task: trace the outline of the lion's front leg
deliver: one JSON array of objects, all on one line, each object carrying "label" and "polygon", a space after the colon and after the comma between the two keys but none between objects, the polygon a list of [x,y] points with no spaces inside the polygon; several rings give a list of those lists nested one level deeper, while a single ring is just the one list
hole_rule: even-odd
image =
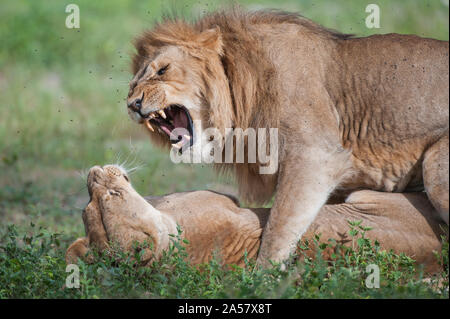
[{"label": "lion's front leg", "polygon": [[79,238],[71,244],[68,248],[66,252],[65,257],[66,264],[73,264],[77,263],[78,259],[82,259],[86,262],[92,262],[92,256],[88,255],[89,251],[90,251],[89,244],[89,239],[86,237],[81,237],[83,238]]},{"label": "lion's front leg", "polygon": [[108,237],[104,226],[102,220],[102,212],[98,206],[97,201],[92,200],[87,206],[84,210],[82,216],[83,222],[85,226],[85,230],[88,240],[90,246],[93,246],[102,251],[108,247]]},{"label": "lion's front leg", "polygon": [[259,264],[266,267],[270,265],[269,260],[280,262],[288,258],[290,254],[294,252],[298,241],[314,220],[320,209],[326,202],[329,195],[349,170],[349,154],[345,151],[328,152],[324,149],[315,147],[307,150],[303,149],[301,155],[288,155],[280,168],[278,186],[274,204],[271,210],[269,219],[264,231],[258,259]]}]

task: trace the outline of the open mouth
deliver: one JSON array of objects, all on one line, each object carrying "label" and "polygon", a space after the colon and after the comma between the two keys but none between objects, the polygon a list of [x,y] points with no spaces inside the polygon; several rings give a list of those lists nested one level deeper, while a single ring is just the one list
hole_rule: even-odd
[{"label": "open mouth", "polygon": [[[145,123],[148,129],[154,132],[154,126],[161,132],[165,133],[169,139],[173,147],[182,150],[185,145],[189,145],[189,147],[193,145],[193,124],[192,119],[187,109],[182,105],[174,104],[160,110],[150,113],[145,119]],[[174,130],[180,128],[184,130],[184,134],[178,134],[181,132],[173,132]]]}]

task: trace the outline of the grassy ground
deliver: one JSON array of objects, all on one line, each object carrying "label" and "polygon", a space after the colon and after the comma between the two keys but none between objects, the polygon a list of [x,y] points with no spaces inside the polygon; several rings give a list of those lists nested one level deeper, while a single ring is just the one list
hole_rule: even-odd
[{"label": "grassy ground", "polygon": [[[170,257],[164,262],[178,271],[170,275],[165,271],[151,271],[136,282],[129,264],[112,265],[105,262],[104,271],[114,274],[109,285],[103,285],[97,272],[99,265],[85,266],[85,288],[72,292],[59,290],[66,276],[62,253],[73,238],[83,235],[80,211],[88,199],[83,172],[93,165],[125,161],[130,165],[143,166],[132,177],[134,186],[143,195],[160,195],[168,192],[198,189],[234,190],[233,183],[226,179],[217,179],[209,167],[172,164],[167,155],[151,147],[142,131],[127,118],[124,100],[129,78],[129,56],[132,51],[131,39],[158,19],[163,9],[162,1],[76,1],[80,8],[81,29],[65,28],[65,3],[60,1],[17,1],[7,0],[0,3],[0,165],[0,297],[65,297],[124,296],[129,287],[135,287],[140,296],[203,297],[232,296],[330,297],[334,296],[359,297],[363,296],[380,297],[409,296],[440,297],[439,293],[428,293],[427,286],[417,282],[417,273],[405,275],[405,283],[376,291],[364,289],[357,275],[355,295],[350,290],[341,293],[339,276],[351,276],[350,265],[336,266],[337,277],[324,286],[312,283],[303,275],[301,283],[290,274],[275,270],[267,275],[261,272],[226,272],[213,267],[209,276],[179,262],[179,255]],[[299,11],[304,15],[331,28],[360,35],[391,32],[410,33],[448,40],[448,1],[376,1],[381,7],[381,28],[377,30],[365,28],[365,4],[358,0],[344,1],[253,1],[238,1],[250,9],[270,7]],[[195,16],[218,7],[219,1],[178,1],[176,7],[189,16]],[[330,268],[314,264],[323,272],[314,277],[317,283],[322,282]],[[407,288],[409,280],[413,282],[413,292]],[[275,291],[271,296],[264,293],[269,288]],[[199,286],[198,290],[188,289],[189,285]],[[187,277],[193,282],[176,281]],[[13,223],[16,229],[8,228]]]}]

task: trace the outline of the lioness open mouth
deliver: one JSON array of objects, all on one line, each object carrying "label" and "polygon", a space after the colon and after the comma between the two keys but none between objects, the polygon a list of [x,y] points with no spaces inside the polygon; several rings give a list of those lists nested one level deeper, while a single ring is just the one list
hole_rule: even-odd
[{"label": "lioness open mouth", "polygon": [[[193,145],[193,122],[188,110],[184,106],[176,104],[172,104],[162,110],[159,110],[151,113],[145,118],[145,123],[148,129],[154,132],[153,126],[155,126],[161,131],[165,133],[169,139],[173,147],[182,150],[183,146],[189,143],[189,147]],[[172,132],[177,128],[181,128],[187,131],[189,133],[181,135]]]}]

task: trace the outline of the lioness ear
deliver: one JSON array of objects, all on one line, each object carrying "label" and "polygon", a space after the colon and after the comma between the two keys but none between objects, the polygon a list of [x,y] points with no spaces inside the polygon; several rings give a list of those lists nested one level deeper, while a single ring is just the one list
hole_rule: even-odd
[{"label": "lioness ear", "polygon": [[200,45],[204,47],[214,51],[220,55],[224,54],[223,53],[223,45],[221,33],[219,27],[216,27],[202,32],[198,37],[197,40]]}]

